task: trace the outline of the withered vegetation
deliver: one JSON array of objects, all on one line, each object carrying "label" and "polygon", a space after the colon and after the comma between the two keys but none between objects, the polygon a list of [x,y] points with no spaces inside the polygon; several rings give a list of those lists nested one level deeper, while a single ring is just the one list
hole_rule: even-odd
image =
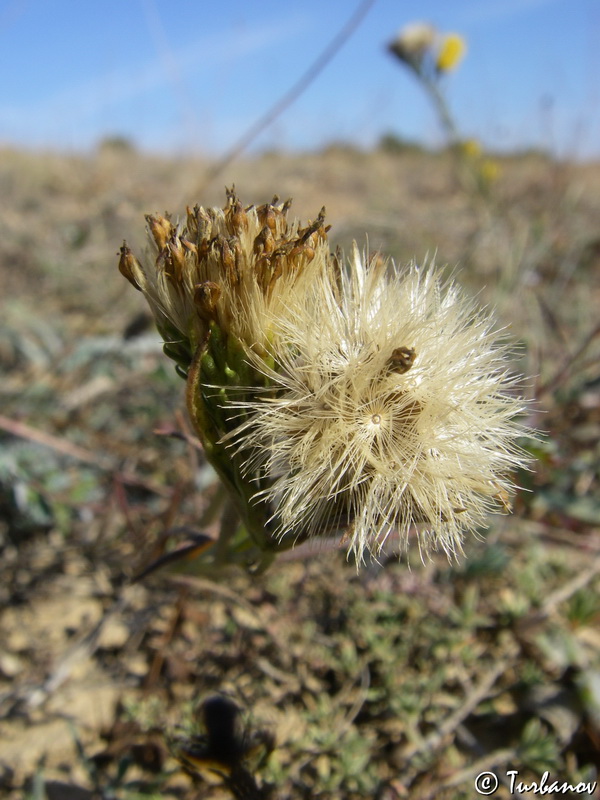
[{"label": "withered vegetation", "polygon": [[[600,757],[600,576],[600,340],[596,313],[600,303],[600,165],[556,163],[537,153],[499,160],[500,174],[487,200],[464,191],[446,154],[364,152],[332,147],[326,152],[296,156],[272,154],[239,163],[198,198],[205,163],[157,159],[108,148],[89,158],[0,151],[1,212],[0,429],[0,790],[7,798],[191,798],[231,796],[185,772],[169,752],[168,737],[193,733],[199,702],[222,693],[237,703],[248,738],[263,730],[275,740],[268,760],[247,767],[272,798],[472,799],[476,773],[518,769],[523,780],[539,779],[544,769],[568,781],[593,780]],[[132,586],[132,576],[198,531],[210,534],[216,489],[182,411],[181,382],[167,360],[141,299],[116,273],[116,245],[126,237],[135,253],[143,247],[141,214],[222,202],[223,187],[234,183],[242,196],[293,196],[296,213],[303,218],[325,203],[331,241],[349,251],[353,237],[402,261],[437,253],[437,262],[460,265],[459,281],[490,305],[522,345],[520,372],[536,376],[527,391],[535,400],[529,424],[547,432],[535,447],[536,471],[519,475],[513,516],[495,518],[484,539],[472,543],[466,560],[451,566],[443,556],[423,566],[412,551],[409,568],[393,554],[357,575],[342,551],[301,553],[259,578],[236,573],[226,583],[188,577],[165,579],[159,572]],[[389,368],[408,370],[419,354],[400,349]],[[510,796],[502,784],[496,797]]]}]

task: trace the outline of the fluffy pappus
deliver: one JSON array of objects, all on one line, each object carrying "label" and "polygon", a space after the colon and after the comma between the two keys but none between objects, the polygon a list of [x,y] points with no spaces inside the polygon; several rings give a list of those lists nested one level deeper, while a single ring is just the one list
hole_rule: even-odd
[{"label": "fluffy pappus", "polygon": [[356,247],[345,268],[324,270],[303,294],[290,297],[285,312],[271,317],[267,360],[248,349],[247,358],[265,377],[266,388],[242,401],[231,400],[243,420],[226,440],[244,458],[243,469],[248,478],[261,483],[254,499],[269,502],[275,534],[282,538],[341,534],[360,564],[366,554],[377,555],[389,536],[398,536],[403,547],[413,535],[424,553],[440,548],[452,556],[461,551],[464,533],[484,527],[489,511],[505,511],[513,485],[511,474],[529,460],[516,442],[526,431],[515,418],[524,408],[517,381],[509,372],[510,349],[496,330],[492,313],[478,309],[436,266],[398,268],[376,256],[366,261]]}]

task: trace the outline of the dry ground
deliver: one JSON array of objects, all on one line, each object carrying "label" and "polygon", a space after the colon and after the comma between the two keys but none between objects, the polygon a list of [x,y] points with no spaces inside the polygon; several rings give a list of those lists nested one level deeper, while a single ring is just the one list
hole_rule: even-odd
[{"label": "dry ground", "polygon": [[[600,759],[600,337],[594,334],[600,305],[600,164],[562,165],[535,154],[500,161],[500,176],[485,195],[460,182],[449,155],[352,151],[344,147],[309,155],[272,154],[238,163],[206,187],[206,163],[144,157],[126,149],[105,147],[90,159],[0,150],[1,219],[0,416],[0,788],[9,798],[58,799],[169,797],[185,799],[225,796],[183,773],[167,751],[165,732],[193,726],[198,702],[219,691],[236,698],[248,728],[273,734],[276,748],[258,777],[273,785],[274,798],[473,798],[477,772],[517,769],[525,780],[539,779],[544,770],[565,781],[595,780]],[[144,212],[183,212],[186,204],[219,205],[232,182],[245,203],[294,196],[294,211],[305,220],[326,206],[332,242],[348,248],[353,238],[400,260],[429,257],[461,267],[458,279],[496,309],[521,349],[516,368],[533,376],[526,391],[537,398],[529,421],[547,432],[535,449],[536,472],[519,476],[522,487],[513,516],[493,519],[485,540],[468,542],[464,563],[389,564],[357,573],[335,552],[278,564],[261,579],[236,574],[223,582],[152,577],[140,585],[128,580],[165,547],[164,531],[175,526],[196,526],[215,492],[199,451],[169,431],[185,429],[182,383],[163,354],[138,296],[116,271],[116,253],[124,237],[136,251],[144,242]],[[495,797],[510,796],[504,784]]]}]

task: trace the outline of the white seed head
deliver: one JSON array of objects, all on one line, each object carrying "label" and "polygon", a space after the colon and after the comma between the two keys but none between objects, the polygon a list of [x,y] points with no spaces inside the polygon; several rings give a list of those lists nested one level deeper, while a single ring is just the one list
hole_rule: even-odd
[{"label": "white seed head", "polygon": [[255,496],[272,506],[272,522],[279,537],[300,537],[344,533],[360,564],[367,552],[376,556],[389,536],[399,536],[403,547],[413,535],[424,552],[440,548],[452,556],[460,552],[464,532],[484,526],[488,511],[506,511],[512,471],[528,461],[515,442],[525,431],[513,418],[524,406],[508,370],[508,349],[494,330],[494,320],[488,312],[476,309],[451,280],[445,280],[435,267],[399,269],[375,256],[367,265],[355,246],[348,268],[321,270],[303,292],[289,295],[286,306],[269,316],[268,360],[248,348],[248,359],[266,377],[267,388],[246,399],[229,403],[239,408],[241,423],[226,439],[245,458],[244,471],[263,486]]}]

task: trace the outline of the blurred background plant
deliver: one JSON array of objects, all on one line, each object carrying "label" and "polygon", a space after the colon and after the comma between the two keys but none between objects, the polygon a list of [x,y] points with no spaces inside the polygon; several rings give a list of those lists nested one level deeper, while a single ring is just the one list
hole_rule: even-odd
[{"label": "blurred background plant", "polygon": [[441,124],[450,144],[457,144],[459,140],[458,129],[442,92],[441,83],[445,75],[458,67],[466,52],[466,41],[457,33],[441,33],[431,24],[423,22],[415,22],[406,26],[388,46],[389,51],[411,70],[429,94],[437,110]]},{"label": "blurred background plant", "polygon": [[484,196],[488,195],[491,186],[498,176],[500,168],[498,162],[485,155],[479,142],[474,139],[465,139],[452,112],[443,88],[448,74],[458,68],[466,53],[467,47],[464,37],[456,33],[438,31],[434,25],[426,22],[414,22],[404,27],[388,46],[388,50],[414,74],[433,104],[446,139],[446,145],[456,158],[459,178],[468,189]]}]

